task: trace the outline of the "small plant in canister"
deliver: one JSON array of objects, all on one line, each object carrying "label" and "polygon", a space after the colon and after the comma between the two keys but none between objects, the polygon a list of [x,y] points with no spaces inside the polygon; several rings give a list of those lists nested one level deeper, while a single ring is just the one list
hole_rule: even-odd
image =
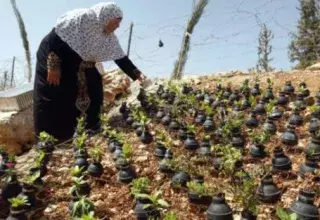
[{"label": "small plant in canister", "polygon": [[103,173],[103,167],[101,163],[101,161],[103,153],[101,149],[96,146],[95,147],[90,149],[89,152],[90,157],[92,158],[92,162],[90,164],[87,169],[88,174],[94,177],[100,177]]},{"label": "small plant in canister", "polygon": [[78,197],[78,198],[82,196],[88,196],[90,194],[91,190],[90,186],[86,180],[84,180],[84,176],[79,176],[81,177],[73,177],[72,180],[73,184],[71,188],[70,187],[70,192],[73,197]]},{"label": "small plant in canister", "polygon": [[135,196],[141,194],[149,194],[150,192],[150,181],[148,177],[141,177],[132,181],[132,186],[130,187],[130,191],[133,196]]},{"label": "small plant in canister", "polygon": [[202,205],[208,205],[211,203],[212,197],[215,193],[216,194],[217,189],[210,184],[206,183],[200,183],[193,181],[191,181],[187,183],[188,193],[188,198],[190,203]]},{"label": "small plant in canister", "polygon": [[36,202],[36,197],[37,187],[36,182],[37,180],[40,176],[40,171],[37,171],[37,172],[31,175],[26,176],[24,180],[22,182],[22,191],[19,195],[19,197],[23,197],[24,196],[26,197],[29,204],[28,208],[27,206],[26,209],[26,210],[35,206]]},{"label": "small plant in canister", "polygon": [[162,192],[160,191],[156,191],[155,193],[150,195],[146,194],[141,194],[137,195],[137,199],[138,201],[134,209],[136,215],[138,220],[147,220],[151,218],[152,219],[160,219],[161,215],[165,208],[168,208],[170,205],[163,199],[161,197]]},{"label": "small plant in canister", "polygon": [[76,167],[72,167],[71,169],[71,173],[72,177],[78,177],[82,176],[84,171],[85,171],[84,168],[85,167],[74,166]]},{"label": "small plant in canister", "polygon": [[39,139],[35,147],[37,150],[41,150],[45,151],[48,155],[50,155],[54,149],[54,145],[58,140],[48,133],[43,131],[39,133]]},{"label": "small plant in canister", "polygon": [[149,125],[151,121],[152,120],[146,117],[148,116],[142,115],[140,118],[140,123],[142,130],[141,134],[139,136],[140,141],[144,144],[150,144],[153,140],[153,138],[149,131],[148,125]]},{"label": "small plant in canister", "polygon": [[259,211],[258,202],[259,202],[256,197],[255,194],[255,190],[257,186],[256,181],[252,178],[248,178],[250,179],[245,179],[239,184],[235,184],[234,187],[231,187],[232,194],[234,195],[235,202],[243,207],[243,210],[241,214],[243,220],[253,220],[257,219],[258,209]]},{"label": "small plant in canister", "polygon": [[72,207],[71,216],[74,218],[81,218],[81,216],[85,215],[89,215],[90,213],[94,211],[95,208],[93,203],[90,199],[85,196],[81,196],[78,201],[74,202]]},{"label": "small plant in canister", "polygon": [[254,132],[250,134],[249,134],[252,140],[253,145],[250,148],[250,153],[252,157],[259,158],[263,158],[267,155],[264,144],[270,140],[271,134],[265,131],[260,133]]},{"label": "small plant in canister", "polygon": [[9,198],[10,206],[10,215],[5,219],[8,220],[25,220],[29,219],[26,217],[26,207],[30,205],[28,202],[28,201],[27,197],[23,196],[21,197],[14,197],[10,199]]},{"label": "small plant in canister", "polygon": [[15,170],[14,167],[11,167],[6,170],[5,174],[1,179],[4,183],[2,187],[2,199],[7,200],[14,197],[18,196],[21,193],[22,189],[22,188],[17,178],[17,175]]}]

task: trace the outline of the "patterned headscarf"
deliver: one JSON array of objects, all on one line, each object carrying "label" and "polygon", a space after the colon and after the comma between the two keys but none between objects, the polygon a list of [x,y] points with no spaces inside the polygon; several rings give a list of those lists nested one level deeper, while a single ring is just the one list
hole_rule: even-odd
[{"label": "patterned headscarf", "polygon": [[122,49],[117,38],[114,33],[108,34],[104,33],[104,27],[109,19],[122,18],[123,16],[122,10],[114,3],[110,2],[108,3],[99,3],[88,9],[76,9],[68,12],[60,17],[57,22],[55,29],[55,31],[60,38],[65,42],[85,61],[100,62],[120,59],[125,56],[125,54]]}]

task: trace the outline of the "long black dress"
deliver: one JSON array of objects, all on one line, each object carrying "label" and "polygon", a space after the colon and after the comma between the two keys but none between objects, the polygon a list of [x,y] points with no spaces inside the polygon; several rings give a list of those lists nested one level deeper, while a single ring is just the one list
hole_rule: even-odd
[{"label": "long black dress", "polygon": [[[37,60],[33,94],[34,122],[35,133],[38,138],[40,132],[44,131],[55,137],[60,141],[64,141],[69,139],[73,136],[77,122],[77,118],[84,114],[86,117],[86,128],[93,130],[99,129],[100,119],[99,120],[100,109],[103,102],[103,95],[102,78],[94,63],[84,62],[78,54],[73,50],[56,34],[54,28],[42,41],[37,52]],[[134,81],[139,77],[140,72],[129,59],[127,56],[114,62]],[[56,86],[47,83],[47,77],[48,69],[59,69],[61,74],[60,85]]]}]

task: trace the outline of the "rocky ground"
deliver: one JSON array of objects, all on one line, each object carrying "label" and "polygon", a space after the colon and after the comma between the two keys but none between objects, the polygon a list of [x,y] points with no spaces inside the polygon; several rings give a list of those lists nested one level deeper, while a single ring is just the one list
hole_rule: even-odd
[{"label": "rocky ground", "polygon": [[[118,126],[122,131],[126,133],[128,141],[134,150],[133,161],[134,167],[138,175],[149,177],[152,181],[152,188],[154,189],[158,186],[162,186],[163,198],[171,204],[169,209],[174,211],[180,219],[206,219],[205,211],[207,207],[198,207],[191,205],[188,201],[187,192],[173,190],[170,186],[170,178],[162,174],[158,170],[158,159],[153,156],[153,144],[149,145],[144,145],[140,143],[134,133],[127,128],[120,120]],[[48,166],[49,170],[48,174],[44,178],[45,188],[39,196],[40,199],[37,210],[31,214],[30,219],[40,219],[61,220],[69,218],[67,207],[70,200],[70,196],[68,192],[71,182],[70,168],[74,160],[74,154],[71,148],[64,148],[55,150],[53,157]],[[135,219],[133,210],[134,204],[133,198],[130,194],[130,186],[118,183],[118,173],[110,154],[106,153],[103,158],[104,173],[102,177],[98,179],[90,179],[92,190],[90,198],[94,203],[97,209],[96,213],[99,219],[110,219],[114,220],[125,219]],[[231,74],[200,76],[202,77],[190,76],[184,77],[183,80],[193,84],[196,88],[203,89],[213,89],[219,79],[225,85],[229,83],[234,87],[238,87],[246,79],[250,79],[251,83],[258,76],[262,86],[265,89],[267,77],[271,79],[274,83],[274,93],[281,89],[286,81],[291,81],[293,86],[297,86],[300,82],[304,81],[313,95],[320,89],[320,71],[306,71],[282,72],[261,74],[245,74],[237,72]],[[278,186],[284,189],[284,194],[280,203],[282,206],[287,207],[297,198],[299,188],[309,184],[308,180],[304,180],[294,175],[294,178],[287,176],[275,176],[274,179]],[[35,156],[35,152],[33,149],[18,157],[17,170],[22,177],[31,165]],[[275,205],[261,205],[258,219],[275,219]],[[304,162],[304,157],[303,153],[296,152],[288,154],[293,162],[293,174],[295,174],[300,164]],[[107,142],[103,137],[97,136],[90,139],[90,146],[97,145],[107,152]],[[305,135],[309,123],[306,123],[303,128],[299,129],[300,138],[299,145],[302,149],[311,138]],[[111,105],[107,106],[110,116],[115,114],[118,110],[120,101],[116,101]],[[228,184],[226,179],[220,177],[216,177],[205,180],[215,184]],[[132,91],[132,95],[126,98],[131,102],[135,101],[137,93],[139,87],[136,84]],[[229,203],[235,211],[235,219],[239,219],[239,207],[231,202],[231,198],[227,198]],[[268,148],[271,150],[279,143],[280,132],[273,140]],[[153,134],[160,129],[166,129],[161,125],[153,125]],[[249,171],[253,164],[248,160],[245,166]],[[320,199],[318,196],[315,203],[320,208]],[[267,158],[264,162],[271,164],[271,158]],[[4,217],[5,213],[0,211],[0,219]],[[157,86],[152,86],[148,89],[153,89]]]}]

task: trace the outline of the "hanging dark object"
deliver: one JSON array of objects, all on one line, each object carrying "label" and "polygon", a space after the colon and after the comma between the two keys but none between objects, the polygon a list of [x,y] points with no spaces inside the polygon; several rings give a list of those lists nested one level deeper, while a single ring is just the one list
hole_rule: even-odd
[{"label": "hanging dark object", "polygon": [[162,41],[161,40],[160,38],[158,45],[159,47],[163,47],[164,45]]}]

